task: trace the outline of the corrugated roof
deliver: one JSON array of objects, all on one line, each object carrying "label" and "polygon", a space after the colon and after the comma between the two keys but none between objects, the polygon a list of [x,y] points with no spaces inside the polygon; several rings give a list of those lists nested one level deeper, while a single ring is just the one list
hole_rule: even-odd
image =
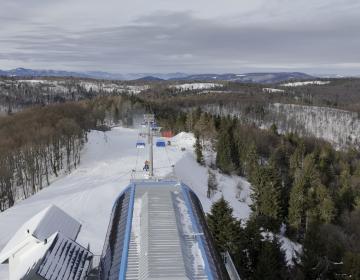
[{"label": "corrugated roof", "polygon": [[93,255],[86,249],[67,237],[59,233],[46,253],[37,270],[37,274],[47,280],[81,280],[85,278],[92,261]]}]

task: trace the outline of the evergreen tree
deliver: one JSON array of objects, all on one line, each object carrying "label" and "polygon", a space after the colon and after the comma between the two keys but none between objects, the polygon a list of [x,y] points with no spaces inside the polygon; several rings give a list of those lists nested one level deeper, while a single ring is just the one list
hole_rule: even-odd
[{"label": "evergreen tree", "polygon": [[342,257],[344,249],[343,244],[344,237],[342,231],[333,226],[328,225],[328,226],[321,225],[317,223],[311,223],[308,228],[303,245],[303,253],[301,257],[301,268],[305,279],[327,279],[332,280],[345,278],[340,277],[342,266]]},{"label": "evergreen tree", "polygon": [[355,198],[356,195],[351,186],[351,173],[349,164],[345,163],[341,163],[340,182],[340,188],[338,196],[337,206],[341,213],[345,210],[353,211],[351,210],[353,210],[356,203],[355,201],[356,197]]},{"label": "evergreen tree", "polygon": [[261,245],[261,249],[254,274],[251,278],[255,280],[264,280],[262,279],[271,280],[275,280],[286,279],[283,271],[285,267],[285,259],[284,255],[281,250],[277,239],[270,241],[264,241]]},{"label": "evergreen tree", "polygon": [[260,166],[253,180],[251,187],[253,192],[251,196],[253,201],[252,206],[255,215],[263,216],[264,220],[266,223],[264,226],[270,227],[272,229],[277,229],[277,226],[280,224],[282,215],[281,202],[281,183],[279,175],[277,171],[274,167],[270,165],[271,166]]},{"label": "evergreen tree", "polygon": [[213,119],[212,118],[209,114],[205,113],[202,113],[198,121],[195,126],[195,129],[200,136],[204,139],[212,139],[215,137],[216,131]]},{"label": "evergreen tree", "polygon": [[306,230],[306,224],[315,220],[321,222],[329,222],[333,219],[335,211],[334,203],[325,186],[321,182],[320,175],[317,169],[313,155],[311,154],[305,157],[302,169],[296,169],[294,185],[290,193],[289,210],[289,222],[291,226],[298,230]]},{"label": "evergreen tree", "polygon": [[227,174],[231,173],[235,170],[235,166],[232,160],[232,149],[233,145],[228,129],[222,129],[219,134],[219,136],[216,148],[217,152],[216,159],[216,164],[219,169],[223,172]]},{"label": "evergreen tree", "polygon": [[195,148],[196,159],[199,164],[204,165],[204,160],[202,150],[202,146],[200,142],[199,136],[198,135],[194,136],[196,137]]},{"label": "evergreen tree", "polygon": [[278,129],[275,123],[273,123],[270,127],[270,129],[269,129],[272,134],[278,136],[279,134],[278,133]]},{"label": "evergreen tree", "polygon": [[252,142],[246,152],[245,162],[245,166],[244,172],[248,179],[252,182],[257,179],[257,177],[256,172],[257,174],[259,167],[259,163],[258,165],[259,158],[257,153],[256,146],[254,142]]},{"label": "evergreen tree", "polygon": [[288,219],[291,226],[297,230],[301,230],[300,229],[304,222],[306,211],[305,207],[307,194],[306,192],[305,179],[299,171],[298,171],[295,177],[294,187],[291,189],[289,202]]},{"label": "evergreen tree", "polygon": [[262,240],[263,238],[260,231],[261,225],[257,217],[253,217],[250,218],[242,232],[239,239],[239,247],[235,256],[234,261],[240,275],[241,279],[252,279],[253,276],[256,269],[258,257],[260,253],[262,244]]},{"label": "evergreen tree", "polygon": [[294,176],[297,169],[302,169],[305,155],[305,146],[304,142],[300,140],[300,142],[297,146],[293,154],[291,155],[289,165],[290,165],[290,169],[293,175]]},{"label": "evergreen tree", "polygon": [[241,234],[241,229],[239,221],[234,218],[232,214],[233,210],[225,199],[222,196],[219,200],[212,205],[210,212],[207,216],[207,222],[209,229],[212,234],[217,248],[221,252],[229,251],[231,255],[237,253],[237,241]]}]

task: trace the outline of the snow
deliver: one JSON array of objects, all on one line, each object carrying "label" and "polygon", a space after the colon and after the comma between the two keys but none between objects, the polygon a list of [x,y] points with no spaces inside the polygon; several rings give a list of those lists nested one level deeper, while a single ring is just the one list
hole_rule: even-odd
[{"label": "snow", "polygon": [[194,233],[192,229],[192,225],[190,217],[188,211],[188,209],[184,201],[184,200],[179,197],[176,198],[177,205],[180,211],[181,222],[183,226],[182,229],[185,235],[191,235]]},{"label": "snow", "polygon": [[302,82],[293,82],[289,83],[281,84],[281,86],[290,87],[294,87],[310,85],[325,85],[330,84],[330,81],[304,81]]},{"label": "snow", "polygon": [[270,93],[281,93],[285,92],[285,91],[281,89],[269,88],[263,88],[263,92]]},{"label": "snow", "polygon": [[134,94],[138,94],[143,91],[149,89],[149,85],[140,85],[142,86],[136,85],[137,86],[131,85],[119,85],[111,83],[107,83],[82,81],[80,84],[83,87],[88,91],[92,90],[94,91],[98,91],[102,90],[110,93],[114,91],[123,92],[128,92]]},{"label": "snow", "polygon": [[22,246],[26,243],[30,241],[29,237],[36,229],[40,222],[43,218],[47,212],[48,208],[44,209],[44,210],[37,214],[24,224],[21,227],[16,233],[14,231],[11,237],[12,237],[10,241],[5,245],[7,246],[0,248],[2,249],[0,257],[0,263],[4,261],[18,248]]},{"label": "snow", "polygon": [[45,80],[18,80],[18,82],[22,83],[37,84],[49,83],[49,81]]},{"label": "snow", "polygon": [[49,238],[46,243],[37,241],[34,240],[35,243],[29,246],[33,246],[27,250],[25,249],[19,257],[20,264],[15,267],[17,268],[12,276],[13,279],[22,279],[32,267],[36,266],[38,262],[42,259],[47,251],[50,247],[54,241],[58,233],[57,232],[52,235]]},{"label": "snow", "polygon": [[142,202],[142,198],[136,198],[134,202],[133,216],[132,223],[132,233],[134,236],[134,241],[136,245],[136,249],[138,254],[140,254],[140,246],[141,242],[140,241],[141,237],[140,233],[141,215]]},{"label": "snow", "polygon": [[7,259],[15,252],[25,244],[29,243],[29,236],[34,237],[42,241],[50,237],[53,233],[57,232],[61,232],[71,239],[75,240],[80,229],[81,225],[75,220],[60,209],[53,205],[51,205],[40,212],[33,217],[24,224],[21,227],[12,237],[10,241],[7,244],[2,250],[0,254],[0,263]]},{"label": "snow", "polygon": [[[128,92],[132,94],[138,94],[145,90],[149,89],[151,87],[148,85],[135,85],[117,84],[110,82],[89,81],[85,80],[80,80],[78,79],[70,83],[65,80],[57,80],[33,79],[25,80],[23,79],[15,81],[21,84],[27,84],[31,86],[36,86],[41,85],[50,87],[52,92],[61,92],[65,93],[69,92],[71,87],[78,85],[82,87],[88,91],[92,90],[95,91],[99,91],[101,90],[110,93],[115,91],[122,93]],[[1,82],[1,84],[8,84],[5,82]]]},{"label": "snow", "polygon": [[[302,253],[302,245],[291,240],[285,236],[284,237],[284,232],[280,232],[280,234],[275,234],[275,236],[278,240],[279,241],[281,250],[285,253],[285,258],[287,265],[291,267],[295,265],[295,261],[297,263],[301,262],[299,257]],[[266,231],[267,232],[262,232],[261,235],[263,236],[263,240],[267,240],[272,241],[274,238],[274,233]]]},{"label": "snow", "polygon": [[[96,256],[101,254],[113,204],[119,193],[127,187],[131,178],[131,170],[135,169],[141,175],[144,162],[147,158],[148,152],[148,145],[143,149],[136,149],[136,142],[138,138],[138,130],[134,129],[116,127],[107,132],[91,131],[88,136],[88,140],[82,152],[81,166],[70,174],[56,180],[49,186],[26,200],[21,201],[11,208],[0,214],[0,251],[22,225],[51,204],[56,205],[82,224],[81,230],[77,239],[80,244],[86,247],[90,244],[90,249]],[[247,220],[250,214],[250,185],[245,179],[237,176],[228,176],[215,172],[219,184],[218,191],[209,200],[206,196],[208,172],[206,167],[201,166],[195,161],[194,148],[195,139],[193,135],[188,133],[180,133],[171,139],[171,145],[164,148],[154,148],[154,173],[159,177],[164,177],[175,171],[176,176],[191,188],[199,197],[205,211],[209,211],[212,203],[217,200],[223,195],[230,203],[234,210],[234,216]],[[0,279],[8,280],[8,265],[0,265]],[[240,184],[242,190],[237,189]],[[180,150],[185,147],[185,151]],[[170,166],[174,164],[174,169]]]},{"label": "snow", "polygon": [[192,90],[205,89],[209,89],[218,87],[222,87],[224,85],[217,83],[187,83],[185,84],[173,85],[169,87],[175,88],[181,91]]},{"label": "snow", "polygon": [[[192,223],[189,214],[188,209],[183,199],[182,200],[179,196],[176,198],[177,206],[180,211],[180,215],[183,233],[188,236],[196,234],[193,229],[192,227]],[[192,255],[194,259],[192,263],[195,274],[198,274],[200,267],[203,271],[205,267],[204,259],[203,259],[199,245],[195,238],[194,238],[192,242],[191,249]]]},{"label": "snow", "polygon": [[[193,189],[201,201],[205,212],[209,212],[212,204],[218,200],[223,196],[230,204],[233,208],[233,215],[244,222],[248,220],[251,213],[250,207],[251,203],[250,194],[251,194],[250,183],[244,178],[236,175],[231,176],[223,174],[218,170],[212,170],[216,177],[217,185],[217,191],[211,198],[207,198],[208,168],[204,166],[199,165],[194,158],[193,147],[195,140],[192,134],[181,133],[173,138],[184,146],[191,146],[191,151],[187,151],[175,166],[175,173],[182,181]],[[215,153],[210,149],[204,149],[203,153],[206,160],[209,164],[215,161]]]}]

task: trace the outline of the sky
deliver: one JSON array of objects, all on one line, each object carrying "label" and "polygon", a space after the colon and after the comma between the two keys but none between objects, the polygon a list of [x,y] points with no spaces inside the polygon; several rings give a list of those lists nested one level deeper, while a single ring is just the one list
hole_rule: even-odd
[{"label": "sky", "polygon": [[0,69],[5,70],[20,67],[39,69],[47,69],[81,71],[104,71],[116,73],[168,73],[173,72],[196,73],[229,73],[295,71],[300,71],[315,74],[360,75],[360,0],[152,0],[5,0],[0,0]]}]

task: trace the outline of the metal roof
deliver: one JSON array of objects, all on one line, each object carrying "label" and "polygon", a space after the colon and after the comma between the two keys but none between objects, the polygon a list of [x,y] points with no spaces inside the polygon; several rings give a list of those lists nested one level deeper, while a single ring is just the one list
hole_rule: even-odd
[{"label": "metal roof", "polygon": [[72,240],[58,233],[55,239],[46,253],[40,264],[36,273],[44,279],[49,280],[81,280],[85,279],[93,257],[92,253]]},{"label": "metal roof", "polygon": [[134,181],[119,197],[114,206],[100,266],[100,278],[105,280],[130,279],[171,279],[175,280],[186,279],[222,279],[221,263],[214,248],[205,223],[204,214],[199,201],[194,193],[186,186],[175,181],[157,181],[147,180],[145,181]]}]

